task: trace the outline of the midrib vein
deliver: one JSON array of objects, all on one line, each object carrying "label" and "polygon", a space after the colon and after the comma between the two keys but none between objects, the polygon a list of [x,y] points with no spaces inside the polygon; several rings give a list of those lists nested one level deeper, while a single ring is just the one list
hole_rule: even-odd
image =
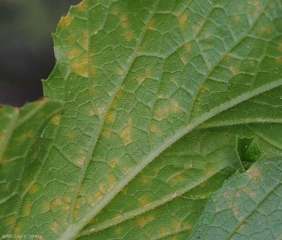
[{"label": "midrib vein", "polygon": [[[77,200],[79,192],[81,186],[93,154],[95,150],[96,146],[105,122],[106,116],[110,109],[115,98],[123,83],[127,77],[134,61],[138,55],[138,51],[144,39],[147,28],[147,25],[152,18],[153,18],[155,10],[160,0],[159,0],[154,3],[154,6],[148,17],[148,18],[144,25],[144,29],[142,29],[142,30],[134,52],[129,59],[129,63],[122,81],[121,82],[116,88],[110,99],[109,103],[106,108],[101,120],[99,124],[91,145],[90,144],[90,149],[86,157],[85,163],[81,171],[80,177],[77,184],[72,198],[69,216],[69,222],[72,223],[74,219],[74,210],[75,204]],[[87,22],[88,26],[86,27],[89,27],[89,11],[87,11]],[[89,46],[91,42],[89,38],[87,51],[89,51]]]}]

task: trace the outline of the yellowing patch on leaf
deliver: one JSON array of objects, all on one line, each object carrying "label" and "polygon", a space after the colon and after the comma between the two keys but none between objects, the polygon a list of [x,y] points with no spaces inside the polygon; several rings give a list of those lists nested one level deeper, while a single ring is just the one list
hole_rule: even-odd
[{"label": "yellowing patch on leaf", "polygon": [[96,68],[93,66],[91,66],[89,70],[89,76],[92,77],[96,75]]},{"label": "yellowing patch on leaf", "polygon": [[63,202],[61,197],[58,197],[54,199],[52,203],[52,204],[56,206],[60,206],[64,203]]},{"label": "yellowing patch on leaf", "polygon": [[277,57],[276,60],[278,64],[282,64],[282,57]]},{"label": "yellowing patch on leaf", "polygon": [[281,53],[282,51],[282,42],[280,43],[278,48]]},{"label": "yellowing patch on leaf", "polygon": [[59,27],[64,28],[68,27],[72,21],[73,20],[73,16],[69,14],[66,16],[61,18],[59,22]]},{"label": "yellowing patch on leaf", "polygon": [[165,236],[168,235],[168,232],[166,228],[165,227],[161,227],[160,230],[160,232],[161,236]]},{"label": "yellowing patch on leaf", "polygon": [[107,178],[109,190],[113,188],[116,184],[116,177],[113,175],[109,174],[105,177]]},{"label": "yellowing patch on leaf", "polygon": [[84,60],[78,59],[74,60],[71,64],[71,70],[78,75],[84,77],[88,77],[88,63],[86,55],[85,55],[83,59]]},{"label": "yellowing patch on leaf", "polygon": [[19,224],[17,224],[14,228],[12,232],[15,234],[19,234],[21,232],[22,226]]},{"label": "yellowing patch on leaf", "polygon": [[59,125],[61,118],[61,114],[57,114],[59,115],[55,115],[52,119],[51,122],[53,125]]},{"label": "yellowing patch on leaf", "polygon": [[98,201],[103,198],[104,195],[100,190],[95,193],[95,197],[97,200]]},{"label": "yellowing patch on leaf", "polygon": [[139,85],[141,85],[143,81],[144,81],[146,77],[142,75],[141,75],[137,77],[137,81]]},{"label": "yellowing patch on leaf", "polygon": [[157,111],[157,120],[161,121],[162,120],[168,116],[169,112],[169,108],[165,107],[167,108],[162,108]]},{"label": "yellowing patch on leaf", "polygon": [[82,12],[85,11],[86,11],[87,7],[87,2],[88,1],[84,0],[79,4],[77,6],[78,11]]},{"label": "yellowing patch on leaf", "polygon": [[191,51],[191,43],[189,42],[185,44],[184,47],[187,53],[190,53]]},{"label": "yellowing patch on leaf", "polygon": [[88,196],[87,197],[87,203],[92,207],[94,207],[96,203],[96,199],[95,196],[90,195]]},{"label": "yellowing patch on leaf", "polygon": [[238,74],[240,71],[240,69],[238,67],[234,66],[230,66],[229,69],[232,73],[234,76]]},{"label": "yellowing patch on leaf", "polygon": [[173,224],[175,231],[179,231],[181,228],[181,223],[179,221],[175,220],[173,220]]},{"label": "yellowing patch on leaf", "polygon": [[90,36],[89,32],[86,30],[82,30],[81,34],[82,34],[83,37],[81,41],[81,44],[85,50],[88,50],[88,48]]},{"label": "yellowing patch on leaf", "polygon": [[274,29],[273,25],[268,25],[260,28],[260,33],[263,34],[269,34],[273,33]]},{"label": "yellowing patch on leaf", "polygon": [[73,49],[69,51],[68,50],[67,55],[69,60],[70,60],[77,57],[81,52],[79,49]]},{"label": "yellowing patch on leaf", "polygon": [[74,132],[70,132],[69,135],[69,139],[72,141],[74,141],[76,136]]},{"label": "yellowing patch on leaf", "polygon": [[109,123],[114,123],[116,118],[116,113],[114,112],[109,112],[106,117],[106,122]]},{"label": "yellowing patch on leaf", "polygon": [[181,109],[178,101],[174,100],[171,102],[171,106],[170,109],[173,113],[177,113],[181,112]]},{"label": "yellowing patch on leaf", "polygon": [[149,21],[147,25],[147,27],[149,30],[153,30],[155,27],[154,28],[155,21],[153,19]]},{"label": "yellowing patch on leaf", "polygon": [[182,174],[178,174],[174,176],[169,180],[169,183],[174,184],[180,182],[182,182],[184,178]]},{"label": "yellowing patch on leaf", "polygon": [[27,202],[24,206],[23,204],[23,214],[25,215],[29,215],[31,210],[32,205],[31,202]]},{"label": "yellowing patch on leaf", "polygon": [[43,212],[47,212],[50,211],[51,207],[52,208],[50,203],[48,202],[44,204],[43,207]]},{"label": "yellowing patch on leaf", "polygon": [[5,134],[3,133],[1,134],[0,135],[0,144],[2,142],[5,137]]},{"label": "yellowing patch on leaf", "polygon": [[30,188],[28,192],[31,193],[35,193],[39,191],[39,187],[35,184],[33,184]]},{"label": "yellowing patch on leaf", "polygon": [[127,123],[125,127],[121,130],[120,134],[119,134],[125,146],[126,145],[127,145],[133,141],[132,136],[132,119],[130,116],[127,121]]},{"label": "yellowing patch on leaf", "polygon": [[146,184],[150,182],[151,180],[151,178],[146,176],[142,176],[141,178],[141,182],[144,184]]},{"label": "yellowing patch on leaf", "polygon": [[207,169],[205,175],[207,176],[209,176],[213,175],[214,171],[214,169]]},{"label": "yellowing patch on leaf", "polygon": [[143,196],[140,200],[139,198],[139,202],[142,207],[146,206],[148,203],[148,197],[147,196]]},{"label": "yellowing patch on leaf", "polygon": [[185,27],[187,20],[187,15],[185,13],[181,13],[183,14],[179,15],[178,19],[180,27],[183,28]]},{"label": "yellowing patch on leaf", "polygon": [[232,18],[235,23],[239,22],[240,19],[238,15],[234,15],[236,16],[232,16],[234,17]]},{"label": "yellowing patch on leaf", "polygon": [[55,233],[58,234],[59,232],[60,226],[57,222],[53,222],[50,226],[50,230]]},{"label": "yellowing patch on leaf", "polygon": [[109,166],[112,168],[116,167],[119,163],[121,161],[117,158],[114,159],[109,162]]},{"label": "yellowing patch on leaf", "polygon": [[259,169],[255,168],[251,168],[246,171],[248,176],[255,182],[257,183],[261,176],[261,171]]},{"label": "yellowing patch on leaf", "polygon": [[126,40],[130,42],[131,41],[134,39],[134,36],[132,32],[129,32],[125,34],[125,36]]},{"label": "yellowing patch on leaf", "polygon": [[138,226],[142,228],[143,227],[149,223],[150,222],[154,220],[155,218],[155,216],[151,215],[147,216],[137,216],[136,215],[135,220]]},{"label": "yellowing patch on leaf", "polygon": [[85,157],[81,157],[76,160],[76,165],[80,166],[81,168],[84,164],[86,159]]},{"label": "yellowing patch on leaf", "polygon": [[157,135],[157,136],[161,136],[162,135],[162,131],[158,129],[155,125],[150,125],[150,132],[151,132]]},{"label": "yellowing patch on leaf", "polygon": [[7,225],[10,225],[14,223],[15,221],[15,216],[12,216],[8,218],[7,221]]},{"label": "yellowing patch on leaf", "polygon": [[116,236],[117,235],[120,235],[122,233],[123,229],[120,227],[118,227],[115,231]]},{"label": "yellowing patch on leaf", "polygon": [[101,133],[102,135],[103,136],[107,138],[110,138],[111,136],[111,132],[112,134],[111,130],[107,129],[103,129]]}]

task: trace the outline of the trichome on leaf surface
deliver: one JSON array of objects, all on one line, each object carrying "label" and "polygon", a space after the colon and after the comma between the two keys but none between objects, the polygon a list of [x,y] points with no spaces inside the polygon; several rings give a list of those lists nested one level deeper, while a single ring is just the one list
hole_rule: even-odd
[{"label": "trichome on leaf surface", "polygon": [[54,39],[57,63],[50,77],[43,82],[45,99],[27,105],[20,109],[5,107],[0,110],[0,236],[26,236],[38,235],[43,239],[265,239],[282,239],[282,233],[282,124],[282,6],[278,0],[174,0],[170,1],[160,0],[84,0],[60,20]]}]

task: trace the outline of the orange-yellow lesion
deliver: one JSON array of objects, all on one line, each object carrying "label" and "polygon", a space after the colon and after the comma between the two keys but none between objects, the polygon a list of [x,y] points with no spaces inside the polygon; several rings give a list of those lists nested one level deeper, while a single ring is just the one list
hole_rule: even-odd
[{"label": "orange-yellow lesion", "polygon": [[109,173],[106,177],[108,182],[109,190],[113,188],[116,184],[116,177],[114,175],[110,174]]},{"label": "orange-yellow lesion", "polygon": [[126,145],[132,142],[133,141],[132,132],[132,119],[130,116],[127,120],[127,123],[125,127],[121,130],[120,134],[119,134],[124,144]]},{"label": "orange-yellow lesion", "polygon": [[140,86],[146,78],[144,75],[141,75],[137,77],[137,81]]},{"label": "orange-yellow lesion", "polygon": [[120,159],[118,158],[116,158],[114,159],[109,162],[109,166],[112,168],[116,167],[119,163],[120,161]]},{"label": "orange-yellow lesion", "polygon": [[50,225],[50,230],[55,233],[58,234],[59,232],[60,226],[56,221],[54,222]]},{"label": "orange-yellow lesion", "polygon": [[154,19],[152,19],[148,22],[147,27],[149,30],[154,30],[155,28],[154,24],[155,26],[155,22]]},{"label": "orange-yellow lesion", "polygon": [[143,197],[139,199],[139,202],[142,207],[146,206],[147,205],[149,200],[147,196],[143,196]]},{"label": "orange-yellow lesion", "polygon": [[110,138],[111,136],[111,132],[112,134],[111,130],[107,129],[103,129],[101,133],[102,135],[103,136],[107,138]]},{"label": "orange-yellow lesion", "polygon": [[160,232],[161,236],[165,236],[168,235],[168,232],[166,228],[165,227],[161,227],[160,230]]},{"label": "orange-yellow lesion", "polygon": [[114,123],[116,118],[116,113],[114,112],[109,112],[106,117],[106,122],[109,123]]},{"label": "orange-yellow lesion", "polygon": [[51,120],[51,122],[52,124],[57,126],[58,125],[59,125],[61,118],[61,114],[57,114],[59,115],[55,115]]},{"label": "orange-yellow lesion", "polygon": [[31,202],[27,202],[23,207],[23,211],[24,215],[29,215],[29,214],[31,210],[32,205]]},{"label": "orange-yellow lesion", "polygon": [[229,69],[232,73],[234,76],[240,73],[240,69],[238,67],[234,66],[230,66]]},{"label": "orange-yellow lesion", "polygon": [[84,166],[86,159],[86,157],[81,157],[76,160],[76,165],[78,165],[80,167]]},{"label": "orange-yellow lesion", "polygon": [[180,182],[181,182],[185,179],[184,178],[182,174],[178,174],[174,176],[169,180],[170,185],[171,184],[174,184]]},{"label": "orange-yellow lesion", "polygon": [[66,16],[61,18],[59,22],[59,27],[64,28],[68,27],[72,21],[73,20],[73,16],[69,14]]},{"label": "orange-yellow lesion", "polygon": [[39,187],[35,184],[33,184],[30,188],[28,192],[31,193],[37,193],[39,191]]},{"label": "orange-yellow lesion", "polygon": [[263,34],[269,34],[273,33],[274,29],[273,25],[268,25],[260,28],[260,33]]},{"label": "orange-yellow lesion", "polygon": [[8,218],[6,222],[8,226],[9,225],[10,225],[14,223],[16,218],[14,217],[16,216],[12,216]]},{"label": "orange-yellow lesion", "polygon": [[13,232],[15,234],[19,234],[21,232],[22,226],[19,224],[17,224],[13,229],[12,233]]},{"label": "orange-yellow lesion", "polygon": [[134,39],[134,34],[131,32],[127,32],[125,35],[126,40],[130,42],[131,41]]},{"label": "orange-yellow lesion", "polygon": [[76,58],[71,62],[71,70],[78,75],[84,77],[88,77],[88,58],[86,53],[82,53],[81,56],[82,57]]},{"label": "orange-yellow lesion", "polygon": [[170,112],[177,113],[181,112],[181,108],[179,102],[175,100],[174,99],[171,103],[170,109],[172,111]]},{"label": "orange-yellow lesion", "polygon": [[143,227],[149,223],[150,222],[154,220],[155,218],[155,216],[154,215],[150,215],[148,216],[137,216],[136,215],[135,220],[138,226],[142,228]]},{"label": "orange-yellow lesion", "polygon": [[278,49],[281,53],[282,51],[282,42],[280,42]]},{"label": "orange-yellow lesion", "polygon": [[151,132],[157,135],[158,136],[162,136],[162,134],[163,134],[161,130],[156,127],[156,126],[152,124],[152,126],[151,124],[149,129],[150,131]]},{"label": "orange-yellow lesion", "polygon": [[88,31],[86,30],[82,30],[81,33],[83,37],[81,41],[81,43],[82,47],[86,50],[88,50],[89,43],[90,39],[90,35]]},{"label": "orange-yellow lesion", "polygon": [[234,15],[236,16],[232,16],[234,17],[232,18],[234,22],[237,22],[235,23],[239,22],[240,18],[238,15]]},{"label": "orange-yellow lesion", "polygon": [[0,144],[2,142],[5,137],[5,133],[1,133],[3,134],[0,134]]},{"label": "orange-yellow lesion", "polygon": [[192,43],[189,42],[185,43],[184,47],[187,53],[190,53],[191,51],[191,44]]},{"label": "orange-yellow lesion", "polygon": [[74,132],[70,132],[69,135],[69,139],[72,141],[74,141],[76,137],[76,134]]},{"label": "orange-yellow lesion", "polygon": [[175,231],[179,231],[181,228],[181,223],[179,221],[175,220],[173,220],[173,224]]},{"label": "orange-yellow lesion", "polygon": [[76,48],[74,49],[73,49],[67,52],[68,59],[71,60],[74,58],[76,58],[81,52],[81,50]]},{"label": "orange-yellow lesion", "polygon": [[167,107],[163,108],[162,108],[157,111],[157,120],[161,121],[162,120],[168,116],[169,112],[169,108]]},{"label": "orange-yellow lesion", "polygon": [[179,24],[181,28],[184,28],[186,24],[187,20],[187,15],[184,13],[183,13],[179,15],[178,18]]},{"label": "orange-yellow lesion", "polygon": [[77,6],[78,11],[82,12],[85,11],[86,11],[87,7],[87,2],[88,1],[84,0],[79,4]]},{"label": "orange-yellow lesion", "polygon": [[276,61],[278,64],[282,64],[282,57],[278,57],[277,56]]}]

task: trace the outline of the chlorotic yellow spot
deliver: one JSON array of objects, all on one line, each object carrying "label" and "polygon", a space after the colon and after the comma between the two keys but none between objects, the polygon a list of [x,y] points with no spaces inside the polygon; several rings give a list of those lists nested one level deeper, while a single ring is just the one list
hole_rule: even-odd
[{"label": "chlorotic yellow spot", "polygon": [[150,132],[151,132],[157,135],[157,136],[161,136],[162,135],[162,131],[158,129],[155,125],[150,125]]},{"label": "chlorotic yellow spot", "polygon": [[171,178],[170,177],[169,183],[174,184],[180,182],[181,182],[185,179],[184,178],[182,174],[178,174],[176,175]]},{"label": "chlorotic yellow spot", "polygon": [[255,168],[251,168],[246,171],[249,177],[253,180],[255,181],[253,182],[258,182],[258,181],[261,176],[261,171],[259,169]]},{"label": "chlorotic yellow spot", "polygon": [[123,74],[124,76],[124,70],[122,68],[118,68],[117,70],[117,74],[122,76]]},{"label": "chlorotic yellow spot", "polygon": [[124,15],[121,15],[119,19],[120,19],[121,24],[122,28],[127,29],[129,27],[128,22],[128,18],[126,14],[122,14]]},{"label": "chlorotic yellow spot", "polygon": [[106,122],[109,123],[114,123],[116,118],[116,113],[112,112],[109,112],[106,117]]},{"label": "chlorotic yellow spot", "polygon": [[132,136],[132,120],[130,116],[127,121],[127,123],[125,127],[121,130],[120,135],[121,138],[124,144],[126,145],[132,142],[133,141]]},{"label": "chlorotic yellow spot", "polygon": [[282,51],[282,42],[280,43],[278,48],[281,53]]},{"label": "chlorotic yellow spot", "polygon": [[153,70],[147,70],[146,72],[146,76],[147,78],[151,78],[153,74],[152,71]]},{"label": "chlorotic yellow spot", "polygon": [[96,91],[96,88],[93,86],[89,88],[89,93],[92,95],[94,95]]},{"label": "chlorotic yellow spot", "polygon": [[84,53],[79,59],[77,58],[73,61],[71,63],[71,70],[78,75],[84,77],[88,77],[88,60],[86,54]]},{"label": "chlorotic yellow spot", "polygon": [[100,191],[103,193],[107,192],[106,191],[105,185],[102,183],[100,185],[99,183],[99,187],[98,185]]},{"label": "chlorotic yellow spot", "polygon": [[43,207],[43,212],[46,212],[50,211],[51,207],[51,204],[48,202],[44,204]]},{"label": "chlorotic yellow spot", "polygon": [[82,157],[76,160],[76,165],[80,166],[81,168],[84,164],[86,159],[85,157]]},{"label": "chlorotic yellow spot", "polygon": [[235,23],[239,22],[240,19],[238,15],[234,15],[236,16],[232,16],[234,17],[232,18]]},{"label": "chlorotic yellow spot", "polygon": [[91,195],[87,197],[87,203],[92,207],[94,207],[96,203],[96,198],[93,196]]},{"label": "chlorotic yellow spot", "polygon": [[74,132],[70,132],[69,135],[69,139],[72,141],[74,141],[76,136]]},{"label": "chlorotic yellow spot", "polygon": [[149,223],[150,222],[154,220],[156,218],[152,215],[148,215],[150,216],[137,216],[136,215],[135,220],[138,226],[142,228],[143,227]]},{"label": "chlorotic yellow spot", "polygon": [[181,13],[183,14],[179,15],[178,19],[180,27],[183,28],[185,27],[187,20],[187,15],[185,13]]},{"label": "chlorotic yellow spot", "polygon": [[160,230],[160,232],[162,236],[166,236],[168,233],[167,229],[165,227],[161,227]]},{"label": "chlorotic yellow spot", "polygon": [[101,191],[97,191],[95,194],[95,197],[97,200],[98,201],[103,198],[104,195],[103,194]]},{"label": "chlorotic yellow spot", "polygon": [[8,218],[7,221],[7,225],[10,225],[14,223],[15,221],[15,216],[12,216]]},{"label": "chlorotic yellow spot", "polygon": [[50,227],[50,230],[55,233],[58,234],[59,232],[60,225],[56,222],[53,222]]},{"label": "chlorotic yellow spot", "polygon": [[112,189],[116,184],[116,177],[114,175],[108,174],[106,177],[108,181],[109,190],[110,189]]},{"label": "chlorotic yellow spot", "polygon": [[124,174],[128,174],[131,170],[130,168],[127,167],[123,168],[123,170]]},{"label": "chlorotic yellow spot", "polygon": [[0,157],[0,161],[1,165],[5,166],[6,165],[8,164],[8,161],[6,157],[5,156],[1,156],[3,157]]},{"label": "chlorotic yellow spot", "polygon": [[198,185],[202,188],[206,185],[206,181],[205,181],[199,184],[201,185]]},{"label": "chlorotic yellow spot", "polygon": [[127,41],[132,41],[134,37],[133,33],[131,32],[129,32],[125,34],[125,37]]},{"label": "chlorotic yellow spot", "polygon": [[24,215],[29,215],[29,214],[31,210],[32,204],[29,202],[27,202],[23,207],[23,211]]},{"label": "chlorotic yellow spot", "polygon": [[206,88],[205,87],[201,87],[200,89],[200,93],[202,93],[202,94],[206,92]]},{"label": "chlorotic yellow spot", "polygon": [[190,53],[191,51],[191,43],[189,42],[185,44],[184,47],[187,53]]},{"label": "chlorotic yellow spot", "polygon": [[116,167],[119,163],[121,161],[117,158],[114,159],[109,162],[109,166],[112,168]]},{"label": "chlorotic yellow spot", "polygon": [[173,225],[175,230],[178,231],[181,229],[181,223],[179,221],[175,220],[173,220]]},{"label": "chlorotic yellow spot", "polygon": [[146,176],[142,176],[141,178],[141,182],[144,184],[146,184],[150,182],[151,180],[151,178]]},{"label": "chlorotic yellow spot", "polygon": [[63,202],[61,197],[58,197],[54,199],[52,203],[52,204],[56,206],[60,206],[64,203]]},{"label": "chlorotic yellow spot", "polygon": [[282,57],[277,57],[276,60],[278,64],[282,64]]},{"label": "chlorotic yellow spot", "polygon": [[240,69],[238,67],[232,66],[228,69],[232,72],[233,75],[237,75],[240,71]]},{"label": "chlorotic yellow spot", "polygon": [[177,113],[181,112],[181,109],[178,101],[174,100],[171,102],[171,106],[170,109],[173,113]]},{"label": "chlorotic yellow spot", "polygon": [[151,30],[155,29],[154,28],[154,25],[155,23],[153,19],[149,21],[147,25],[147,28]]},{"label": "chlorotic yellow spot", "polygon": [[187,56],[181,56],[180,58],[184,65],[188,64],[187,63]]},{"label": "chlorotic yellow spot", "polygon": [[141,75],[137,77],[137,81],[140,86],[145,79],[145,76]]},{"label": "chlorotic yellow spot", "polygon": [[56,115],[52,118],[51,123],[54,125],[59,125],[61,119],[61,115],[59,114],[60,115]]},{"label": "chlorotic yellow spot", "polygon": [[91,66],[89,70],[89,76],[92,77],[96,75],[96,68],[93,66]]},{"label": "chlorotic yellow spot", "polygon": [[162,120],[166,117],[168,116],[169,112],[169,108],[166,107],[166,108],[159,109],[157,112],[157,120],[161,121]]},{"label": "chlorotic yellow spot", "polygon": [[35,193],[39,191],[39,189],[37,185],[34,184],[30,187],[29,192],[30,193]]},{"label": "chlorotic yellow spot", "polygon": [[68,213],[70,208],[70,204],[66,203],[64,203],[61,208],[62,210]]},{"label": "chlorotic yellow spot", "polygon": [[15,234],[16,234],[20,233],[22,228],[20,224],[18,224],[14,227],[13,232]]},{"label": "chlorotic yellow spot", "polygon": [[81,52],[79,49],[73,49],[69,51],[68,50],[67,55],[69,60],[70,60],[77,57]]},{"label": "chlorotic yellow spot", "polygon": [[125,20],[124,22],[121,22],[121,24],[122,28],[127,29],[128,28],[128,24]]},{"label": "chlorotic yellow spot", "polygon": [[75,191],[75,187],[74,186],[70,186],[69,189],[70,192],[74,192]]},{"label": "chlorotic yellow spot", "polygon": [[139,198],[139,202],[142,207],[146,206],[148,203],[148,197],[147,196],[143,196],[140,200]]},{"label": "chlorotic yellow spot", "polygon": [[113,7],[110,11],[110,13],[114,15],[118,15],[119,12],[118,9],[114,8]]},{"label": "chlorotic yellow spot", "polygon": [[88,116],[91,117],[95,115],[96,115],[96,110],[94,109],[90,109],[88,113]]},{"label": "chlorotic yellow spot", "polygon": [[72,21],[73,19],[73,17],[69,14],[66,16],[61,18],[59,22],[59,27],[64,28],[68,27]]},{"label": "chlorotic yellow spot", "polygon": [[274,30],[274,29],[273,25],[268,25],[260,28],[260,33],[263,34],[271,34]]},{"label": "chlorotic yellow spot", "polygon": [[207,169],[205,175],[207,176],[209,176],[213,175],[214,171],[214,169]]},{"label": "chlorotic yellow spot", "polygon": [[0,135],[0,142],[2,142],[5,137],[5,134],[3,133],[1,134]]},{"label": "chlorotic yellow spot", "polygon": [[88,31],[86,30],[82,30],[82,33],[81,31],[83,38],[81,40],[81,44],[84,49],[87,50],[88,50],[90,35]]},{"label": "chlorotic yellow spot", "polygon": [[86,11],[87,7],[87,2],[88,1],[84,0],[79,4],[77,6],[78,11],[83,12],[81,11]]},{"label": "chlorotic yellow spot", "polygon": [[111,130],[107,129],[103,129],[101,133],[102,135],[103,136],[107,138],[110,138],[111,136],[111,132],[112,134]]},{"label": "chlorotic yellow spot", "polygon": [[120,191],[124,194],[126,194],[128,190],[128,189],[129,188],[125,187]]},{"label": "chlorotic yellow spot", "polygon": [[77,41],[76,40],[73,36],[69,36],[67,41],[69,42],[67,43],[73,44]]},{"label": "chlorotic yellow spot", "polygon": [[123,229],[120,227],[118,227],[115,231],[116,235],[120,235],[121,234]]}]

